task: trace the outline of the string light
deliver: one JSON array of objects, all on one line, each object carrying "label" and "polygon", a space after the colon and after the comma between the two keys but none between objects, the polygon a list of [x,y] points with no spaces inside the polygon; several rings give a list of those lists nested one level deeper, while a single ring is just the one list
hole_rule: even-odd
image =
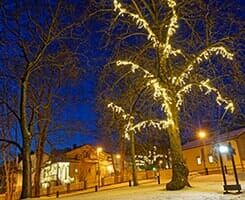
[{"label": "string light", "polygon": [[[146,81],[146,85],[153,88],[153,99],[161,102],[161,108],[166,114],[167,119],[159,121],[153,120],[146,120],[134,125],[135,118],[125,112],[122,108],[112,104],[107,106],[111,108],[117,113],[122,114],[123,118],[129,120],[125,128],[125,136],[131,131],[135,132],[139,131],[143,128],[152,126],[161,130],[170,126],[178,128],[174,123],[172,110],[171,107],[175,107],[179,110],[184,100],[184,95],[191,92],[192,86],[198,86],[202,91],[207,89],[206,95],[212,92],[216,94],[216,101],[218,105],[225,105],[225,109],[234,112],[234,105],[232,101],[226,98],[223,98],[220,92],[215,87],[211,86],[209,79],[194,84],[186,83],[186,80],[190,78],[191,72],[196,66],[205,60],[209,60],[212,55],[220,55],[229,60],[233,60],[234,54],[230,53],[224,46],[214,46],[206,49],[196,56],[183,67],[184,69],[182,73],[178,76],[174,75],[169,77],[170,82],[169,83],[170,87],[166,88],[162,85],[158,78],[148,71],[140,66],[130,61],[122,60],[118,60],[116,63],[117,66],[125,65],[131,65],[131,73],[136,73],[137,70],[143,72],[143,77]],[[148,34],[148,40],[153,41],[153,47],[159,47],[161,55],[161,60],[166,59],[171,55],[178,56],[179,54],[186,58],[183,52],[179,49],[175,49],[171,46],[170,41],[171,37],[175,34],[178,28],[178,17],[175,8],[177,3],[173,0],[167,0],[168,7],[171,8],[172,14],[169,25],[166,25],[167,31],[165,43],[161,43],[157,38],[156,34],[152,31],[148,22],[137,14],[132,13],[122,6],[119,0],[114,0],[114,11],[119,12],[118,16],[122,16],[126,15],[132,18],[136,23],[137,27],[145,29]],[[177,90],[180,86],[181,88],[175,95],[167,89],[169,88],[173,88]],[[177,99],[176,103],[172,99]]]},{"label": "string light", "polygon": [[225,47],[221,46],[217,47],[212,47],[205,50],[193,59],[193,61],[188,64],[186,68],[185,68],[183,73],[176,79],[176,77],[173,77],[173,82],[177,84],[175,85],[180,85],[180,86],[185,84],[184,78],[185,79],[187,79],[189,77],[190,73],[194,68],[194,67],[196,64],[200,64],[203,60],[208,60],[213,54],[217,55],[221,55],[224,58],[226,58],[230,60],[233,60],[234,54],[230,53]]},{"label": "string light", "polygon": [[181,50],[172,50],[172,47],[169,42],[170,42],[170,39],[174,34],[179,26],[178,27],[177,21],[178,19],[175,8],[176,4],[177,3],[173,0],[168,0],[167,2],[169,7],[172,9],[172,16],[170,20],[170,24],[167,26],[168,28],[167,32],[166,41],[164,45],[163,55],[167,58],[168,58],[170,54],[172,54],[176,56],[177,54],[181,53]]},{"label": "string light", "polygon": [[125,125],[124,136],[125,138],[129,139],[129,134],[131,131],[135,133],[140,132],[142,128],[151,127],[157,128],[160,130],[168,128],[171,125],[173,125],[173,120],[148,120],[142,121],[136,124],[134,124],[135,118],[131,115],[125,112],[125,110],[121,107],[112,102],[107,105],[108,108],[112,109],[112,111],[122,115],[124,120],[127,120],[127,124]]},{"label": "string light", "polygon": [[167,120],[148,120],[140,122],[131,128],[131,130],[135,132],[136,134],[136,132],[140,132],[142,128],[151,127],[158,128],[156,129],[162,130],[167,128],[171,125],[173,125],[173,121]]},{"label": "string light", "polygon": [[153,41],[153,45],[154,47],[159,45],[160,42],[158,40],[156,36],[152,30],[151,30],[150,26],[146,20],[142,18],[137,14],[136,14],[129,12],[125,7],[124,9],[122,5],[118,0],[114,0],[114,12],[119,11],[119,13],[118,15],[124,16],[124,14],[129,16],[132,17],[133,20],[135,20],[137,27],[140,29],[144,28],[148,33],[148,40]]},{"label": "string light", "polygon": [[170,105],[172,104],[172,100],[168,94],[167,93],[167,89],[162,86],[161,85],[159,81],[153,74],[136,64],[130,61],[129,61],[120,60],[116,62],[117,66],[124,65],[130,65],[132,73],[135,73],[137,68],[138,69],[141,70],[144,74],[143,78],[147,80],[147,84],[145,84],[149,87],[152,87],[154,90],[153,96],[154,100],[160,100],[161,102],[161,109],[164,110],[167,115],[171,120],[172,118],[172,113],[170,109]]},{"label": "string light", "polygon": [[201,81],[200,84],[200,89],[206,88],[207,90],[208,91],[204,94],[206,95],[212,92],[216,94],[217,95],[216,100],[217,104],[221,106],[223,104],[227,105],[225,106],[225,110],[229,111],[233,113],[235,108],[233,102],[231,100],[223,98],[218,89],[212,86],[211,85],[210,80],[208,79],[204,81]]},{"label": "string light", "polygon": [[112,109],[114,113],[115,112],[119,114],[122,114],[122,116],[124,120],[129,119],[132,117],[132,116],[126,113],[124,109],[119,106],[118,106],[111,102],[111,103],[108,104],[107,107]]},{"label": "string light", "polygon": [[176,107],[179,109],[183,102],[183,98],[184,94],[190,93],[193,86],[199,86],[200,90],[203,91],[206,89],[205,95],[207,95],[211,93],[211,92],[215,93],[217,97],[216,96],[216,101],[219,106],[221,106],[223,103],[225,106],[225,110],[230,110],[232,114],[233,113],[235,108],[233,102],[230,100],[226,98],[222,97],[222,96],[218,89],[212,86],[209,79],[202,81],[199,83],[185,85],[182,89],[179,90],[176,95],[178,100],[177,101]]}]

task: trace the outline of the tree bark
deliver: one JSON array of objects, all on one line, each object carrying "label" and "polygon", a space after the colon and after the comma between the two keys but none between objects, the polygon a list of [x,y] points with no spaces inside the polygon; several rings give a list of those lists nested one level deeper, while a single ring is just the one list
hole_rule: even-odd
[{"label": "tree bark", "polygon": [[23,141],[23,145],[22,162],[23,163],[22,168],[23,173],[22,174],[22,190],[21,197],[22,199],[31,197],[32,195],[32,182],[31,178],[32,174],[31,161],[31,154],[30,156],[31,150],[31,134],[28,129],[27,120],[26,105],[27,107],[27,98],[28,82],[29,74],[26,74],[22,80],[21,83],[21,93],[20,108],[21,128]]},{"label": "tree bark", "polygon": [[138,185],[137,174],[136,166],[135,157],[135,136],[133,131],[130,131],[130,140],[131,158],[132,168],[132,172],[133,186],[137,186]]},{"label": "tree bark", "polygon": [[125,157],[125,140],[122,133],[120,135],[120,157],[121,155],[120,162],[120,182],[124,182],[124,177],[125,167],[124,163]]},{"label": "tree bark", "polygon": [[43,146],[45,145],[38,144],[38,147],[36,153],[36,166],[34,178],[34,193],[35,197],[40,197],[40,183],[41,171],[41,167],[43,160],[43,153],[44,155]]},{"label": "tree bark", "polygon": [[188,177],[189,171],[184,162],[182,150],[181,140],[179,128],[178,117],[178,111],[174,104],[171,107],[174,123],[175,124],[171,126],[168,131],[169,133],[169,139],[171,152],[172,164],[172,179],[168,184],[167,182],[166,189],[169,190],[179,190],[185,187],[186,186],[190,186],[188,182]]}]

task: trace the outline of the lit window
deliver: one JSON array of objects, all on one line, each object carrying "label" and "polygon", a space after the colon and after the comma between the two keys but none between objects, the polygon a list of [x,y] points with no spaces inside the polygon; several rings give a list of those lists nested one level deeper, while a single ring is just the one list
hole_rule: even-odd
[{"label": "lit window", "polygon": [[201,162],[201,157],[199,156],[195,159],[197,160],[197,164],[200,165],[201,165],[202,161]]},{"label": "lit window", "polygon": [[214,161],[214,159],[212,155],[209,155],[208,157],[209,163],[213,163]]}]

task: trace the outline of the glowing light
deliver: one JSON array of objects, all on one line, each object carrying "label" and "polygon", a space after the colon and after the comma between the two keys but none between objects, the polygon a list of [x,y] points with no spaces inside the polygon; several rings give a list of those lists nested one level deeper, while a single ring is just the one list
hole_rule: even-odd
[{"label": "glowing light", "polygon": [[222,96],[218,89],[212,86],[209,79],[205,80],[204,80],[199,83],[188,84],[182,87],[183,88],[179,90],[176,95],[177,97],[177,103],[176,105],[179,110],[181,105],[182,105],[183,101],[184,97],[183,99],[184,94],[189,93],[191,92],[192,86],[198,86],[202,92],[205,88],[207,90],[205,93],[206,96],[212,92],[217,95],[216,100],[217,103],[220,107],[223,103],[225,106],[225,110],[230,110],[231,113],[233,113],[235,108],[233,102],[230,100],[226,98],[222,97]]},{"label": "glowing light", "polygon": [[113,171],[113,166],[112,165],[108,165],[107,167],[107,171],[111,174],[114,170]]},{"label": "glowing light", "polygon": [[184,85],[185,83],[184,79],[186,79],[189,77],[190,73],[194,68],[194,67],[196,64],[200,64],[203,60],[208,60],[213,54],[217,55],[221,55],[224,58],[226,58],[230,60],[233,60],[234,54],[230,53],[226,48],[222,46],[217,46],[219,47],[212,47],[207,49],[202,52],[191,61],[184,70],[178,78],[176,80],[176,77],[172,78],[175,79],[172,81],[176,83],[176,85]]},{"label": "glowing light", "polygon": [[125,110],[121,107],[116,105],[112,102],[108,104],[107,107],[112,109],[114,113],[115,112],[119,114],[122,114],[123,119],[125,120],[130,118],[133,116],[131,116],[125,112]]},{"label": "glowing light", "polygon": [[160,130],[168,128],[169,126],[173,124],[173,121],[160,120],[156,121],[158,120],[153,121],[155,120],[148,120],[140,122],[131,128],[130,130],[135,131],[133,132],[141,131],[141,128],[151,127],[151,126]]},{"label": "glowing light", "polygon": [[98,147],[96,150],[98,154],[99,153],[103,151],[103,148],[102,147]]},{"label": "glowing light", "polygon": [[221,145],[220,147],[219,145],[219,149],[220,153],[228,153],[229,151],[229,147],[225,145]]},{"label": "glowing light", "polygon": [[207,89],[206,95],[210,93],[210,92],[214,92],[217,95],[216,100],[217,104],[220,105],[225,104],[226,106],[225,105],[225,110],[229,110],[233,113],[235,108],[233,102],[231,100],[223,98],[218,90],[214,87],[210,85],[210,80],[208,79],[204,81],[201,81],[200,85],[200,89],[204,88]]},{"label": "glowing light", "polygon": [[200,130],[198,133],[198,135],[201,139],[205,138],[207,134],[206,133],[204,130]]},{"label": "glowing light", "polygon": [[160,130],[168,128],[169,126],[174,124],[172,119],[164,120],[146,120],[135,124],[134,119],[135,121],[135,118],[129,114],[125,112],[125,110],[119,106],[118,106],[112,102],[108,104],[108,108],[110,108],[115,112],[116,112],[123,115],[121,116],[128,116],[123,118],[128,120],[126,126],[125,124],[124,133],[124,137],[128,139],[129,139],[129,135],[130,131],[133,131],[135,133],[141,131],[142,128],[151,127],[157,128]]},{"label": "glowing light", "polygon": [[119,11],[119,17],[120,15],[122,16],[127,15],[131,17],[136,23],[137,27],[140,29],[144,28],[148,33],[148,40],[153,41],[153,45],[156,46],[160,45],[159,44],[159,42],[156,36],[152,30],[151,30],[150,26],[146,20],[142,18],[137,14],[132,13],[130,12],[125,8],[122,5],[118,0],[114,0],[114,10],[115,12]]},{"label": "glowing light", "polygon": [[178,54],[182,52],[180,50],[174,51],[172,50],[172,46],[169,44],[171,36],[173,36],[176,31],[178,27],[177,21],[178,19],[175,8],[176,4],[177,3],[173,0],[168,0],[168,5],[172,10],[172,16],[170,20],[170,24],[168,26],[166,41],[164,45],[163,45],[164,47],[163,54],[165,57],[169,57],[170,54],[172,54],[176,56]]},{"label": "glowing light", "polygon": [[179,110],[180,108],[180,107],[182,104],[184,100],[184,94],[192,92],[191,91],[191,87],[192,89],[193,84],[189,84],[187,85],[186,85],[181,89],[177,92],[176,97],[177,95],[177,101],[176,106]]},{"label": "glowing light", "polygon": [[118,159],[122,158],[121,157],[120,154],[117,154],[116,157]]},{"label": "glowing light", "polygon": [[74,177],[70,177],[69,171],[70,173],[70,163],[68,162],[61,162],[51,163],[49,160],[46,164],[46,166],[41,169],[41,178],[40,182],[42,186],[42,187],[46,187],[50,186],[51,182],[59,180],[62,184],[72,183],[74,181]]},{"label": "glowing light", "polygon": [[[172,114],[170,110],[170,105],[172,104],[172,100],[171,99],[167,93],[167,89],[166,89],[162,86],[161,85],[157,78],[151,73],[138,65],[130,61],[129,61],[120,60],[116,62],[117,66],[124,65],[130,65],[131,67],[132,73],[135,73],[136,69],[137,69],[141,70],[144,74],[143,78],[146,79],[148,88],[149,87],[153,87],[154,91],[153,96],[155,100],[159,100],[160,98],[162,108],[170,119],[172,118]],[[122,111],[121,108],[120,111]]]}]

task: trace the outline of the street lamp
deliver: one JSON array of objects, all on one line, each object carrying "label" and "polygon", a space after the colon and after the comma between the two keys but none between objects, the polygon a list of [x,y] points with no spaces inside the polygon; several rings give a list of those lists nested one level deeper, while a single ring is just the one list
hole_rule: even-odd
[{"label": "street lamp", "polygon": [[160,183],[160,174],[161,166],[163,162],[162,160],[159,160],[159,165],[157,178],[158,182],[159,185]]},{"label": "street lamp", "polygon": [[206,151],[206,145],[205,140],[207,136],[207,135],[206,131],[202,130],[201,129],[198,133],[198,136],[202,141],[203,148],[201,150],[201,154],[203,162],[203,166],[205,171],[205,174],[208,175],[208,168],[206,166],[206,160],[205,158],[206,154],[205,149]]},{"label": "street lamp", "polygon": [[120,170],[120,163],[121,155],[120,154],[116,154],[116,171],[115,173],[117,176]]},{"label": "street lamp", "polygon": [[[233,148],[232,147],[230,142],[229,141],[228,145],[219,145],[218,143],[218,151],[221,167],[222,174],[223,176],[224,186],[223,186],[225,191],[224,194],[228,194],[229,192],[229,190],[237,190],[237,193],[240,194],[241,192],[241,185],[239,183],[236,167],[234,159],[234,153],[235,153]],[[226,154],[230,156],[231,158],[233,170],[235,178],[236,184],[232,185],[227,185],[227,182],[224,167],[222,156],[222,154]]]},{"label": "street lamp", "polygon": [[97,147],[96,152],[97,150],[97,154],[98,166],[98,172],[97,170],[98,178],[98,187],[100,187],[100,181],[101,177],[100,172],[100,154],[103,150],[103,148],[101,147]]}]

